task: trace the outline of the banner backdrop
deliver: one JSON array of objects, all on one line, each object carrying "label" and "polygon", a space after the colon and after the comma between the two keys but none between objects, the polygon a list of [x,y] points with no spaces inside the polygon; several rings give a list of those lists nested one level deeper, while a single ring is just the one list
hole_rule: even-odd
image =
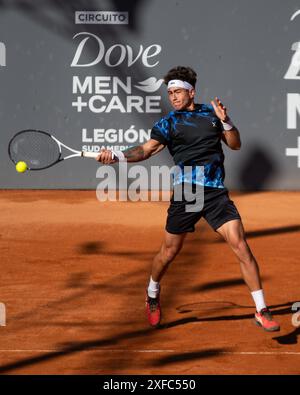
[{"label": "banner backdrop", "polygon": [[[130,146],[142,144],[149,139],[153,123],[171,110],[162,78],[170,68],[178,65],[191,66],[198,73],[197,102],[208,103],[216,96],[220,97],[228,109],[230,116],[239,129],[242,137],[242,150],[232,151],[224,146],[226,174],[225,184],[230,188],[246,190],[299,189],[300,159],[299,117],[300,113],[300,6],[297,0],[255,0],[251,1],[229,0],[210,2],[200,0],[74,1],[49,1],[2,0],[0,4],[0,123],[1,130],[0,188],[30,188],[95,189],[99,182],[95,174],[100,164],[93,160],[78,158],[61,163],[44,171],[17,173],[7,154],[8,141],[18,130],[33,128],[48,131],[72,148],[97,152],[102,147],[124,150]],[[149,170],[154,165],[173,165],[172,159],[166,149],[143,164]]]}]

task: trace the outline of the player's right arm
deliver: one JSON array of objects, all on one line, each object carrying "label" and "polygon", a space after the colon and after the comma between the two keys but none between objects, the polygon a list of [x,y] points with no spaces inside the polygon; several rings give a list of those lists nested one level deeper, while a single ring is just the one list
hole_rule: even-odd
[{"label": "player's right arm", "polygon": [[164,149],[165,145],[154,139],[151,139],[142,145],[134,147],[130,147],[130,148],[124,151],[123,150],[124,155],[128,162],[136,162],[145,160],[158,153]]},{"label": "player's right arm", "polygon": [[[142,145],[131,147],[126,150],[122,151],[127,162],[137,162],[145,160],[158,153],[164,149],[165,145],[155,139],[151,139]],[[111,158],[114,151],[102,149],[97,158],[98,161],[104,164],[112,164],[117,162],[119,160]]]}]

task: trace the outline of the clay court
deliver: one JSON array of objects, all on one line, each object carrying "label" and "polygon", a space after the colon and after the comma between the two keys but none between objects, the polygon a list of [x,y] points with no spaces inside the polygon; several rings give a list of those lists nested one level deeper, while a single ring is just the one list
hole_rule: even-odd
[{"label": "clay court", "polygon": [[164,232],[167,202],[99,202],[94,191],[0,191],[1,300],[7,308],[6,326],[1,327],[0,370],[2,374],[252,374],[300,374],[299,328],[292,326],[292,304],[300,300],[299,289],[299,268],[300,192],[231,193],[242,216],[249,243],[260,265],[267,302],[282,327],[280,332],[267,333],[253,323],[254,308],[251,297],[241,278],[239,265],[229,247],[201,219],[195,233],[189,235],[181,253],[176,259],[162,282],[163,323],[160,329],[149,328],[144,311],[145,289],[148,282],[152,257],[159,248]]}]

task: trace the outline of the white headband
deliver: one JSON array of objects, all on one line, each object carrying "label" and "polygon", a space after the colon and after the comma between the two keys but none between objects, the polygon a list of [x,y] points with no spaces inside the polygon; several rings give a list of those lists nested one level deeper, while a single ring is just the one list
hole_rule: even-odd
[{"label": "white headband", "polygon": [[185,81],[179,80],[170,80],[167,87],[168,89],[173,87],[177,87],[182,88],[189,90],[194,89],[194,87],[189,83]]}]

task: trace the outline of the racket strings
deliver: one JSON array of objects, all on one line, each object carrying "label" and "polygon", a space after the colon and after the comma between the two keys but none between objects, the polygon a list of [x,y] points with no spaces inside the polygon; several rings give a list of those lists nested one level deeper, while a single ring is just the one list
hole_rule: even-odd
[{"label": "racket strings", "polygon": [[29,169],[39,169],[48,167],[55,163],[59,160],[60,154],[60,150],[58,144],[53,140],[49,134],[41,132],[35,131],[25,131],[20,133],[14,137],[10,144],[9,150],[9,154],[12,160],[16,163],[20,161],[25,161]]}]

